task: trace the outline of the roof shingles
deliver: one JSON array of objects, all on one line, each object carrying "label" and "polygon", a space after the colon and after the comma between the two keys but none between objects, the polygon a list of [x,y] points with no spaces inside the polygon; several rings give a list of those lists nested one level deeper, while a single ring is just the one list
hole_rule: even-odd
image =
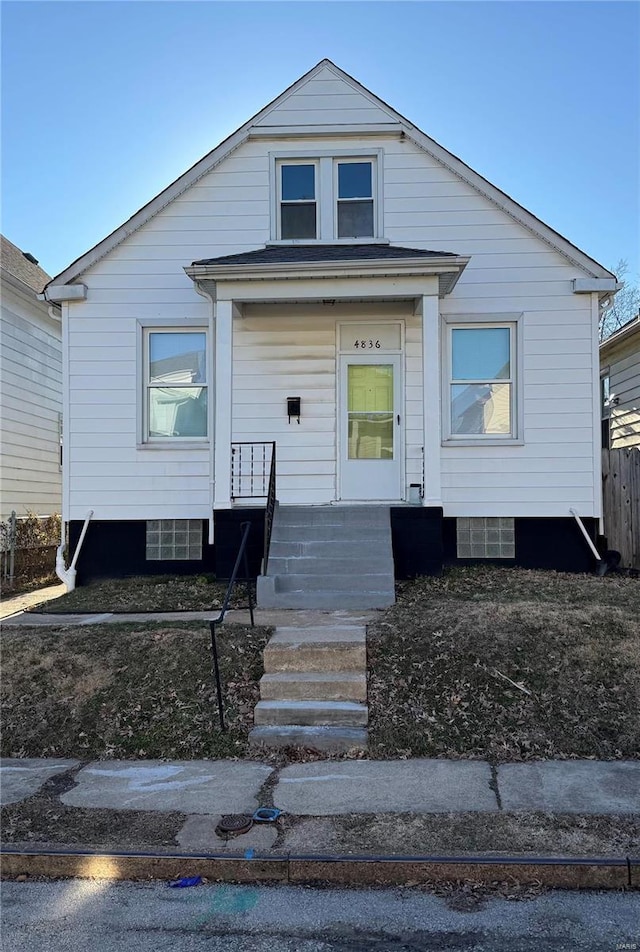
[{"label": "roof shingles", "polygon": [[254,251],[194,261],[193,266],[219,265],[284,264],[373,260],[394,260],[441,257],[455,257],[453,253],[400,247],[383,244],[308,244],[271,246]]},{"label": "roof shingles", "polygon": [[38,294],[42,292],[45,286],[52,278],[40,267],[29,260],[21,250],[6,238],[0,235],[0,263],[2,270],[7,272]]}]

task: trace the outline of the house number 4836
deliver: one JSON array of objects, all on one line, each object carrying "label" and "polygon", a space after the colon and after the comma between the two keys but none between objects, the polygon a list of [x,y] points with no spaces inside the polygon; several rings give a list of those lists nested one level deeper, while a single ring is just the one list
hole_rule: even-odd
[{"label": "house number 4836", "polygon": [[379,339],[375,340],[375,341],[371,339],[367,340],[357,340],[357,338],[354,342],[354,347],[357,349],[381,349],[381,342]]}]

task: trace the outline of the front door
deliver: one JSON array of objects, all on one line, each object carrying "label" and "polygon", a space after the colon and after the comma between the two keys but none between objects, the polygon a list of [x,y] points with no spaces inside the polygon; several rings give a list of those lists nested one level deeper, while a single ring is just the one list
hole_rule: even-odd
[{"label": "front door", "polygon": [[400,500],[402,496],[401,356],[397,355],[376,355],[341,356],[340,390],[340,498],[344,500]]}]

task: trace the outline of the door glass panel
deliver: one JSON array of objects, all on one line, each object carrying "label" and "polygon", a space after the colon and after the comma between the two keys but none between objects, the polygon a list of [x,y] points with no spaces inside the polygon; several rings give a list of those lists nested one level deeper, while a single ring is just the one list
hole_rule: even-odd
[{"label": "door glass panel", "polygon": [[348,373],[348,459],[393,459],[394,451],[393,402],[393,365],[349,365],[347,369]]}]

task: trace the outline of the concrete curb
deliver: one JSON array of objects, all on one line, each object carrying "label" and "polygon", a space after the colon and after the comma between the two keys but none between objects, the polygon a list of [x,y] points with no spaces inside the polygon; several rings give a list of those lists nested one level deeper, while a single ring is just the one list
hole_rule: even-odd
[{"label": "concrete curb", "polygon": [[74,878],[118,880],[174,880],[187,876],[198,876],[215,881],[242,883],[279,882],[302,884],[329,883],[336,885],[403,885],[421,883],[441,883],[464,880],[487,884],[506,881],[511,883],[577,889],[611,889],[640,888],[640,857],[606,857],[442,856],[407,857],[401,856],[370,857],[366,856],[281,854],[248,856],[239,854],[161,854],[141,852],[96,852],[88,850],[14,850],[5,847],[0,854],[3,879],[14,879],[19,876],[52,878]]}]

